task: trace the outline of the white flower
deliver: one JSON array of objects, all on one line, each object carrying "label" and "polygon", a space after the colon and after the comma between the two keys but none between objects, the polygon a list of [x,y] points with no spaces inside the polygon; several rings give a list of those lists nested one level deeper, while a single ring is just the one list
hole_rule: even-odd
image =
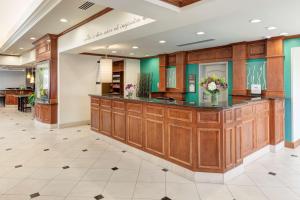
[{"label": "white flower", "polygon": [[217,87],[215,83],[216,82],[212,82],[208,84],[208,89],[209,91],[213,91],[217,89]]}]

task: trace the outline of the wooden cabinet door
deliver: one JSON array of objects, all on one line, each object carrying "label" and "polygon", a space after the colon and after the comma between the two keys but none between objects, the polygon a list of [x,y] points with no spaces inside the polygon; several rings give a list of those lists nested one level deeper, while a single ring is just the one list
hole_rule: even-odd
[{"label": "wooden cabinet door", "polygon": [[95,107],[91,106],[91,129],[95,131],[99,131],[100,129],[100,114],[99,110],[100,111],[99,107]]},{"label": "wooden cabinet door", "polygon": [[261,115],[258,115],[256,119],[256,136],[257,148],[261,148],[268,144],[269,144],[269,114],[268,112],[266,113],[261,113]]},{"label": "wooden cabinet door", "polygon": [[136,147],[141,148],[142,148],[143,144],[143,136],[142,117],[136,115],[132,115],[128,114],[127,116],[126,125],[127,143]]},{"label": "wooden cabinet door", "polygon": [[105,109],[101,108],[100,111],[100,128],[101,132],[105,134],[106,135],[111,136],[112,123],[112,119],[111,110],[107,109]]},{"label": "wooden cabinet door", "polygon": [[113,111],[112,114],[112,137],[113,137],[121,141],[125,141],[126,139],[126,121],[125,112],[119,111]]},{"label": "wooden cabinet door", "polygon": [[168,157],[169,159],[179,163],[187,166],[192,167],[193,163],[193,134],[193,130],[191,126],[187,126],[179,124],[172,123],[168,123],[167,127],[168,133]]},{"label": "wooden cabinet door", "polygon": [[165,140],[164,121],[162,120],[160,121],[152,119],[145,119],[145,149],[151,153],[154,153],[163,156],[165,156]]},{"label": "wooden cabinet door", "polygon": [[248,155],[254,151],[255,147],[255,138],[254,131],[255,133],[254,119],[250,119],[252,120],[244,121],[242,124],[242,138],[241,142],[242,148],[242,156],[244,157]]}]

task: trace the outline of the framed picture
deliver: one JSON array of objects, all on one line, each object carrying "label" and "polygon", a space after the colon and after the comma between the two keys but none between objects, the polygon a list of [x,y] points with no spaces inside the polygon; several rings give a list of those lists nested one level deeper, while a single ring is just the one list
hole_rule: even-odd
[{"label": "framed picture", "polygon": [[197,92],[196,91],[196,75],[194,74],[190,74],[188,77],[188,92],[193,93]]}]

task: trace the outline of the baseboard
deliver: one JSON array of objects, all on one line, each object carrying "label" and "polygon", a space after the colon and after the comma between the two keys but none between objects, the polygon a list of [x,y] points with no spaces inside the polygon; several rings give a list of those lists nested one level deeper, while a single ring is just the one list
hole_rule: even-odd
[{"label": "baseboard", "polygon": [[35,119],[34,118],[34,123],[35,127],[47,129],[52,129],[57,128],[57,124],[49,124],[43,123]]},{"label": "baseboard", "polygon": [[18,105],[5,105],[6,108],[18,108]]},{"label": "baseboard", "polygon": [[66,123],[58,124],[58,128],[62,129],[63,128],[67,128],[81,126],[88,125],[90,124],[90,120],[84,120],[86,121],[82,121],[74,122]]},{"label": "baseboard", "polygon": [[297,140],[293,142],[291,142],[285,141],[285,147],[288,148],[294,149],[298,147],[299,145],[300,147],[300,139]]},{"label": "baseboard", "polygon": [[284,150],[285,142],[283,141],[275,145],[270,145],[270,149],[272,153],[275,153],[282,150],[283,148]]}]

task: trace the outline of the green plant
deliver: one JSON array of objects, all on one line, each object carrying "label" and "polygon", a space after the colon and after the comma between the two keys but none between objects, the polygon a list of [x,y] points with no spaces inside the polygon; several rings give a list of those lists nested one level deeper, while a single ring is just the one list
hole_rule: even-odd
[{"label": "green plant", "polygon": [[28,103],[33,107],[35,106],[36,98],[36,97],[35,93],[32,93],[28,98],[29,103],[28,101]]}]

